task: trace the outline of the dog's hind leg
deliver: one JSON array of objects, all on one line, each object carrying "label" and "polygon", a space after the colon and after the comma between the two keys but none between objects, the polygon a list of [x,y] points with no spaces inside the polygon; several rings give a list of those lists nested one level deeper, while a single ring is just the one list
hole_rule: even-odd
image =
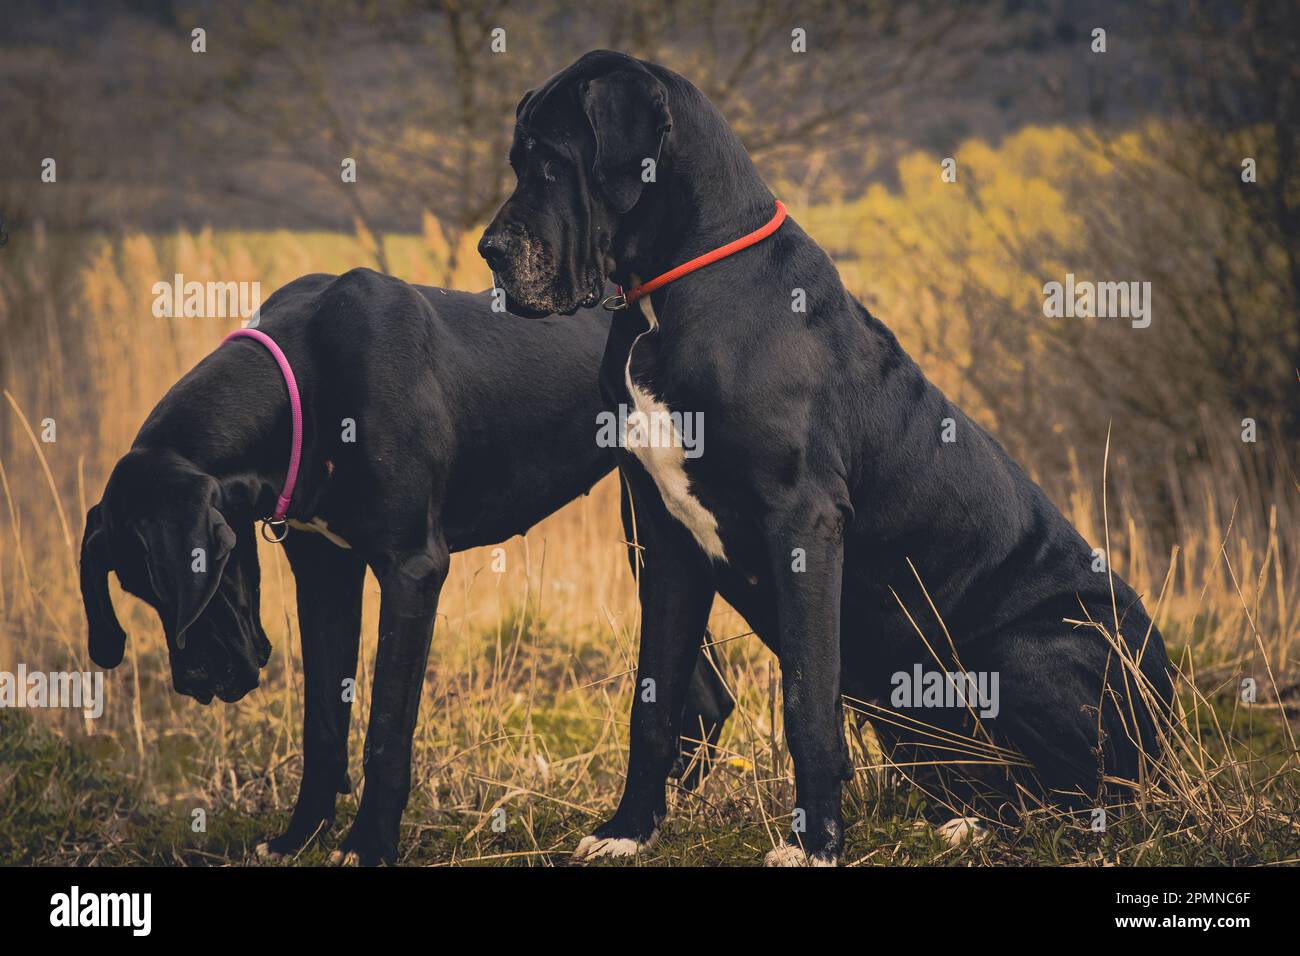
[{"label": "dog's hind leg", "polygon": [[257,855],[269,859],[299,851],[316,833],[329,827],[334,819],[336,795],[349,790],[347,743],[352,695],[343,683],[355,677],[360,633],[365,565],[361,558],[313,533],[291,530],[283,544],[295,577],[304,674],[303,774],[297,802],[286,832],[257,846]]},{"label": "dog's hind leg", "polygon": [[380,623],[371,706],[365,744],[364,791],[353,826],[331,861],[367,865],[396,861],[400,822],[410,791],[412,740],[417,718],[440,591],[450,567],[448,548],[438,535],[431,535],[425,547],[386,555],[374,565],[381,589]]},{"label": "dog's hind leg", "polygon": [[[1000,714],[986,722],[995,739],[1027,757],[1046,798],[1057,805],[1075,809],[1096,807],[1099,801],[1130,797],[1132,789],[1115,781],[1137,781],[1159,755],[1155,711],[1166,708],[1170,693],[1163,648],[1148,648],[1141,678],[1126,667],[1119,651],[1095,628],[1050,621],[1023,628],[1001,640],[979,666],[1000,676]],[[1143,634],[1146,625],[1133,625],[1134,633]]]},{"label": "dog's hind leg", "polygon": [[679,755],[671,773],[673,777],[679,778],[684,789],[692,790],[698,787],[711,770],[717,758],[715,748],[724,724],[734,709],[735,701],[721,676],[719,661],[709,645],[710,636],[707,631],[691,677],[680,723]]}]

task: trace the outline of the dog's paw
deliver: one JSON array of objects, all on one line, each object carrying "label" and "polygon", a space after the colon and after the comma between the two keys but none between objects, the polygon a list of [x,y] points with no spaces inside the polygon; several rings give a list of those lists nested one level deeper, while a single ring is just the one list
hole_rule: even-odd
[{"label": "dog's paw", "polygon": [[990,832],[978,817],[959,817],[950,820],[936,828],[936,833],[942,841],[952,848],[964,845],[975,845],[983,842],[990,836]]},{"label": "dog's paw", "polygon": [[833,856],[810,855],[800,846],[789,843],[783,843],[767,853],[764,860],[764,867],[833,867],[838,865],[838,859]]},{"label": "dog's paw", "polygon": [[377,829],[365,818],[358,816],[348,834],[329,856],[329,863],[334,866],[356,866],[367,867],[397,863],[396,839],[385,839],[377,833]]},{"label": "dog's paw", "polygon": [[290,832],[281,836],[269,838],[257,844],[253,851],[258,862],[265,863],[276,863],[295,856],[308,843],[310,838],[299,838]]},{"label": "dog's paw", "polygon": [[657,829],[644,841],[623,837],[604,837],[592,834],[582,838],[571,857],[574,862],[584,863],[600,859],[614,859],[634,857],[641,853],[649,850],[657,840],[658,834]]},{"label": "dog's paw", "polygon": [[319,815],[295,810],[294,815],[285,831],[278,836],[269,836],[254,847],[254,856],[258,862],[273,863],[294,857],[332,827],[334,820],[333,812]]}]

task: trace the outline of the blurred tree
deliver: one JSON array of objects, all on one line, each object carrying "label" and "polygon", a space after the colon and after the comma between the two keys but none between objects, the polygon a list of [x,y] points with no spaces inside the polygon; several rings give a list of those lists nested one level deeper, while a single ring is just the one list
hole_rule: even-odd
[{"label": "blurred tree", "polygon": [[[975,139],[958,147],[959,183],[941,183],[937,156],[915,155],[900,165],[900,190],[873,189],[861,218],[907,260],[901,267],[859,259],[857,284],[868,295],[874,286],[896,307],[912,288],[912,315],[882,314],[919,349],[958,398],[973,402],[1012,451],[1048,474],[1066,474],[1071,448],[1098,462],[1112,424],[1112,456],[1126,459],[1153,490],[1169,468],[1180,469],[1226,438],[1239,442],[1243,418],[1258,421],[1258,471],[1285,470],[1293,488],[1300,426],[1300,6],[1249,0],[1239,4],[1171,4],[1151,26],[1159,82],[1148,95],[1167,106],[1165,118],[1140,122],[1108,120],[1104,112],[1070,130],[1022,131],[995,148]],[[1049,319],[1042,314],[1044,283],[1063,280],[1071,272],[1081,281],[1150,281],[1153,324],[1144,330],[1117,319]],[[1254,159],[1256,181],[1243,181],[1243,161]],[[1245,496],[1242,507],[1268,508],[1264,498]]]},{"label": "blurred tree", "polygon": [[[1099,443],[1111,418],[1135,424],[1136,438],[1178,461],[1204,453],[1205,411],[1211,428],[1235,435],[1246,417],[1259,421],[1261,447],[1291,467],[1300,444],[1300,55],[1300,6],[1255,0],[1231,4],[1196,2],[1158,5],[1149,24],[1164,85],[1153,93],[1170,103],[1167,121],[1138,125],[1136,141],[1096,124],[1085,138],[1089,151],[1110,160],[1114,170],[1093,187],[1076,189],[1070,203],[1081,217],[1076,273],[1085,265],[1100,278],[1150,280],[1154,288],[1153,328],[1144,330],[1064,324],[1052,328],[1062,361],[1082,371],[1073,387],[1094,412],[1083,428]],[[1254,160],[1253,182],[1243,176],[1246,159]]]},{"label": "blurred tree", "polygon": [[[1174,87],[1178,106],[1189,132],[1186,144],[1171,150],[1168,143],[1151,143],[1151,148],[1183,182],[1183,189],[1161,196],[1170,213],[1181,208],[1188,191],[1203,197],[1213,210],[1170,238],[1176,244],[1184,243],[1202,260],[1204,280],[1196,291],[1181,282],[1173,286],[1196,348],[1185,358],[1204,370],[1233,408],[1245,416],[1275,416],[1288,453],[1300,447],[1300,192],[1300,4],[1250,0],[1227,5],[1196,0],[1189,4],[1161,3],[1158,13],[1165,24],[1184,18],[1188,28],[1158,31],[1156,49],[1179,82]],[[1244,182],[1243,165],[1248,156],[1256,161],[1255,182]]]},{"label": "blurred tree", "polygon": [[[817,0],[795,12],[772,0],[740,0],[725,4],[646,0],[595,6],[573,0],[540,0],[525,5],[496,0],[391,0],[371,3],[343,0],[293,6],[267,1],[210,10],[208,57],[179,89],[187,108],[187,134],[199,143],[221,142],[231,160],[222,177],[227,194],[264,206],[311,215],[303,200],[337,193],[337,205],[314,210],[318,222],[337,225],[340,210],[377,238],[379,266],[384,269],[383,228],[417,229],[422,209],[435,214],[451,253],[450,274],[467,232],[482,225],[504,198],[509,174],[505,161],[516,103],[521,94],[592,47],[611,47],[664,63],[690,77],[717,103],[769,174],[780,179],[823,169],[829,153],[859,181],[903,142],[895,128],[891,142],[884,132],[913,99],[952,88],[983,52],[1006,42],[1017,21],[981,5],[924,2],[900,13],[895,4]],[[347,156],[357,159],[357,184],[341,183],[339,163]],[[285,181],[308,176],[331,192],[285,189]],[[794,30],[806,32],[807,53],[793,51]],[[504,52],[493,52],[493,30],[504,29]]]}]

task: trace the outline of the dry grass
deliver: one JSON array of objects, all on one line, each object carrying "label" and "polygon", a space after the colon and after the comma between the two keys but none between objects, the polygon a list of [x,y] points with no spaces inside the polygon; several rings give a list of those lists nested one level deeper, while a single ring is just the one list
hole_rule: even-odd
[{"label": "dry grass", "polygon": [[[1293,726],[1300,701],[1296,639],[1300,619],[1299,518],[1295,480],[1268,450],[1213,442],[1206,466],[1165,479],[1178,518],[1173,549],[1145,522],[1141,501],[1154,481],[1122,472],[1100,482],[1100,462],[1079,462],[1055,487],[1058,502],[1090,541],[1108,544],[1113,567],[1143,593],[1180,670],[1181,717],[1163,729],[1176,759],[1150,768],[1128,805],[1115,807],[1104,835],[1048,809],[980,847],[944,848],[921,823],[919,797],[884,763],[867,729],[849,735],[859,771],[846,796],[849,864],[1295,862],[1300,856],[1300,800]],[[486,549],[458,555],[443,594],[415,743],[415,781],[401,846],[404,863],[554,863],[613,808],[620,790],[637,634],[637,603],[622,544],[612,477],[522,537],[506,542],[507,570],[496,574]],[[0,428],[0,668],[90,669],[75,567],[82,517],[144,416],[170,384],[221,339],[229,319],[150,319],[151,284],[178,271],[197,281],[261,279],[265,293],[301,272],[344,269],[364,260],[365,237],[198,234],[156,239],[137,235],[66,250],[52,237],[26,259],[10,256],[0,277],[0,308],[31,317],[33,324],[7,355]],[[160,626],[150,610],[113,587],[120,616],[130,636],[125,664],[106,676],[108,708],[97,722],[65,710],[0,715],[0,862],[246,862],[252,844],[287,818],[300,774],[301,668],[291,576],[280,550],[263,542],[263,619],[275,649],[261,688],[237,705],[204,707],[172,693]],[[754,863],[784,832],[794,789],[781,734],[779,688],[774,662],[735,613],[719,603],[710,626],[739,706],[723,739],[729,758],[699,794],[675,794],[673,820],[649,863]],[[389,240],[395,270],[406,277],[474,288],[487,284],[475,266],[446,277],[447,254],[431,227],[424,237]],[[366,714],[378,605],[373,578],[368,584],[357,714]],[[358,779],[364,720],[356,719],[352,735],[353,779]],[[1258,703],[1243,704],[1237,691],[1243,676],[1257,679]],[[44,418],[56,419],[57,442],[39,440]],[[327,844],[306,850],[299,862],[322,862]],[[189,826],[198,809],[206,812],[205,833]],[[493,829],[497,809],[505,810],[505,833]],[[989,757],[976,739],[961,745]]]}]

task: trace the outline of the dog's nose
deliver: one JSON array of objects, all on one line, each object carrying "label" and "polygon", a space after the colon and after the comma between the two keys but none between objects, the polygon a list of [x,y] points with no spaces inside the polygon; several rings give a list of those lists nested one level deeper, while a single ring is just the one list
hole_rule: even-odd
[{"label": "dog's nose", "polygon": [[209,683],[209,677],[207,669],[201,666],[187,666],[182,673],[182,678],[187,685],[204,684]]},{"label": "dog's nose", "polygon": [[485,233],[478,245],[478,252],[487,263],[494,274],[499,272],[507,257],[507,240],[501,233]]}]

